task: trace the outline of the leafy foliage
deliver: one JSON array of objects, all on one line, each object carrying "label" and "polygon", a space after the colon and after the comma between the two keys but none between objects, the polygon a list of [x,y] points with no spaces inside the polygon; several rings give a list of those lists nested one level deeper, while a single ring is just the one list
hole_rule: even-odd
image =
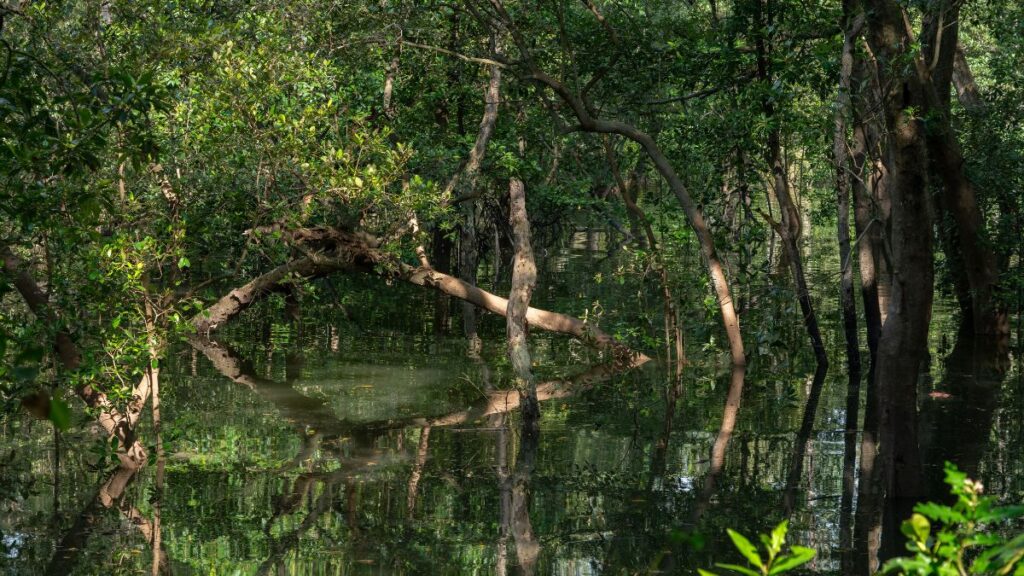
[{"label": "leafy foliage", "polygon": [[[770,534],[763,534],[759,536],[763,549],[763,555],[753,543],[743,535],[731,529],[726,530],[735,547],[747,561],[747,566],[717,562],[717,567],[748,576],[769,576],[791,572],[813,559],[816,553],[813,549],[797,545],[790,546],[788,551],[784,551],[785,541],[788,529],[788,521],[784,520],[773,529]],[[698,571],[703,576],[717,576],[713,573],[702,569]]]},{"label": "leafy foliage", "polygon": [[998,507],[994,498],[983,495],[984,488],[981,483],[970,479],[953,464],[946,462],[945,479],[957,501],[951,506],[930,502],[918,504],[913,515],[900,526],[907,539],[907,549],[914,555],[890,560],[882,569],[883,574],[962,576],[969,574],[988,574],[1021,576],[1024,572],[1024,533],[1008,540],[999,535],[999,527],[1007,520],[1024,516],[1024,505]]}]

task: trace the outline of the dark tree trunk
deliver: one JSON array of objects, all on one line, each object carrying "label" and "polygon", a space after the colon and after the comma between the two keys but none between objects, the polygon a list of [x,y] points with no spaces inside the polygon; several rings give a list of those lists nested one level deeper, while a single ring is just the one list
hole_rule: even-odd
[{"label": "dark tree trunk", "polygon": [[[1003,337],[1009,336],[1009,315],[996,304],[998,270],[995,253],[988,244],[984,219],[978,206],[976,189],[965,173],[966,164],[962,151],[951,124],[950,113],[951,86],[955,73],[961,0],[939,0],[931,5],[924,17],[922,39],[923,61],[918,58],[916,68],[922,85],[923,109],[931,118],[926,138],[932,164],[942,181],[942,206],[955,223],[956,233],[944,244],[950,261],[963,269],[952,274],[957,286],[966,327],[976,334]],[[963,302],[963,294],[970,298]]]},{"label": "dark tree trunk", "polygon": [[[462,201],[463,222],[460,230],[459,257],[459,275],[462,280],[470,284],[476,284],[479,255],[477,232],[479,227],[480,204],[476,187],[481,166],[496,123],[500,97],[501,69],[493,64],[489,69],[489,80],[485,95],[485,106],[476,140],[463,169],[452,177],[444,191],[445,202],[454,201]],[[462,309],[464,331],[472,350],[476,350],[481,344],[477,331],[476,309],[471,305],[464,302]]]},{"label": "dark tree trunk", "polygon": [[[771,101],[766,98],[762,101],[762,110],[771,127],[768,137],[767,159],[771,169],[774,195],[780,210],[781,225],[773,225],[780,237],[784,248],[785,262],[791,268],[797,297],[807,332],[818,364],[827,367],[828,360],[807,283],[800,248],[801,222],[799,212],[792,196],[787,171],[787,167],[782,148],[782,137],[775,108]],[[758,75],[762,82],[769,83],[773,80],[770,58],[770,44],[762,32],[772,24],[773,18],[772,12],[763,10],[762,0],[758,0],[757,5],[759,27],[755,39]]]},{"label": "dark tree trunk", "polygon": [[[932,210],[928,191],[926,141],[923,119],[915,115],[922,109],[925,89],[916,72],[898,64],[903,58],[912,57],[913,44],[907,36],[901,7],[891,0],[867,0],[868,42],[875,57],[880,85],[886,88],[881,97],[887,130],[885,144],[891,154],[891,219],[892,293],[887,316],[879,339],[875,377],[878,388],[879,432],[877,457],[870,475],[860,481],[887,487],[887,496],[897,499],[918,497],[921,493],[921,467],[918,438],[917,385],[921,366],[927,355],[927,340],[933,295]],[[859,519],[875,531],[880,525],[878,509]]]},{"label": "dark tree trunk", "polygon": [[833,121],[833,161],[835,165],[837,209],[837,233],[840,255],[840,301],[846,347],[846,352],[851,388],[859,388],[860,368],[860,356],[856,312],[853,291],[853,272],[850,231],[850,168],[847,155],[847,117],[852,114],[852,102],[850,94],[853,66],[855,43],[859,35],[862,19],[854,20],[853,11],[853,0],[843,0],[843,27],[845,35],[840,64],[840,75],[836,108]]}]

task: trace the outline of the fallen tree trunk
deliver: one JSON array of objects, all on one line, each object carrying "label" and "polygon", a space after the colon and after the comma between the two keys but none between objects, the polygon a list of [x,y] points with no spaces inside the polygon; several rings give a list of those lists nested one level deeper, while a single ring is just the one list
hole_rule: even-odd
[{"label": "fallen tree trunk", "polygon": [[205,310],[193,317],[191,322],[198,332],[207,335],[240,313],[264,295],[281,287],[296,278],[305,279],[314,278],[351,267],[353,263],[340,259],[314,255],[310,255],[293,260],[277,267],[242,286],[231,291]]},{"label": "fallen tree trunk", "polygon": [[[207,335],[239,314],[262,296],[297,278],[312,279],[340,271],[356,271],[383,275],[415,285],[431,288],[503,317],[507,315],[508,300],[479,288],[469,283],[426,266],[415,267],[404,263],[389,267],[379,266],[392,260],[391,256],[377,248],[375,240],[361,237],[354,233],[335,230],[323,231],[297,230],[280,236],[287,241],[301,242],[303,238],[315,237],[320,242],[330,239],[334,242],[330,252],[310,254],[281,265],[242,286],[231,291],[205,310],[193,317],[192,323],[199,333]],[[578,318],[559,313],[529,307],[526,313],[527,324],[536,329],[573,336],[596,348],[611,352],[617,362],[630,363],[649,360],[649,356],[632,350],[598,328]]]}]

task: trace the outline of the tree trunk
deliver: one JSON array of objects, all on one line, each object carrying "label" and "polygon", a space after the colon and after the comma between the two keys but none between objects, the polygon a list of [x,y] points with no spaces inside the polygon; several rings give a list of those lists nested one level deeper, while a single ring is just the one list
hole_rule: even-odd
[{"label": "tree trunk", "polygon": [[[780,129],[774,105],[767,98],[762,101],[762,109],[766,119],[772,126],[768,136],[767,159],[771,169],[773,186],[772,190],[780,209],[781,225],[773,225],[782,240],[785,256],[793,275],[797,298],[803,315],[804,322],[817,362],[821,366],[827,366],[828,360],[806,280],[800,248],[801,222],[798,209],[792,197],[785,159],[783,154]],[[755,41],[758,75],[762,82],[769,82],[773,80],[769,57],[769,46],[762,33],[758,32]],[[766,28],[772,24],[772,14],[762,11],[762,0],[758,0],[757,6],[759,30]]]},{"label": "tree trunk", "polygon": [[682,330],[678,320],[678,314],[675,300],[672,294],[666,267],[661,255],[653,229],[646,215],[637,203],[634,188],[638,181],[635,177],[630,183],[623,180],[611,141],[606,134],[604,141],[606,157],[622,199],[632,222],[636,222],[643,230],[647,245],[652,255],[659,277],[665,316],[664,320],[666,343],[666,360],[671,362],[674,353],[676,366],[682,366],[686,361]]},{"label": "tree trunk", "polygon": [[997,306],[995,299],[998,279],[998,270],[995,253],[987,243],[984,219],[978,207],[975,188],[965,173],[966,163],[951,124],[950,113],[951,84],[955,75],[959,24],[960,0],[939,0],[925,13],[922,37],[923,60],[916,59],[919,81],[923,86],[924,110],[931,113],[927,142],[933,166],[943,181],[943,207],[953,218],[957,233],[947,247],[957,253],[947,255],[952,262],[962,266],[962,274],[953,273],[955,281],[965,277],[968,285],[959,287],[958,292],[970,294],[969,308],[963,308],[964,318],[969,320],[966,327],[981,335],[1004,337],[1009,336],[1009,315]]},{"label": "tree trunk", "polygon": [[[876,188],[887,186],[887,179],[880,176],[888,173],[878,170],[884,163],[871,156],[878,156],[877,149],[871,146],[865,111],[872,108],[861,93],[854,107],[854,142],[852,158],[854,177],[855,228],[858,239],[858,261],[861,284],[861,292],[870,362],[868,371],[864,421],[860,447],[859,481],[857,485],[857,507],[852,542],[855,552],[844,564],[853,566],[853,571],[843,571],[849,574],[870,574],[877,561],[878,526],[884,493],[875,468],[878,428],[877,391],[875,372],[882,321],[877,272],[881,257],[883,215],[875,213]],[[868,72],[862,58],[856,57],[854,86],[865,86]],[[844,472],[844,499],[849,499],[852,507],[852,487],[847,486]],[[848,399],[848,415],[855,412]],[[870,553],[873,547],[875,556]]]},{"label": "tree trunk", "polygon": [[974,114],[983,112],[985,108],[985,103],[981,96],[980,91],[971,70],[962,46],[958,45],[954,57],[952,80],[956,90],[960,104],[970,113]]},{"label": "tree trunk", "polygon": [[515,254],[513,259],[512,286],[508,301],[506,318],[507,322],[508,354],[516,379],[516,386],[522,398],[524,426],[529,426],[535,433],[539,415],[539,406],[537,398],[536,381],[532,373],[531,358],[528,345],[526,320],[530,300],[536,284],[536,268],[530,240],[530,229],[526,207],[525,188],[521,180],[514,178],[509,182],[510,223],[513,233]]},{"label": "tree trunk", "polygon": [[932,216],[926,170],[926,138],[923,119],[917,116],[924,102],[926,88],[915,71],[898,66],[898,61],[911,55],[912,41],[907,37],[901,7],[891,0],[870,0],[866,3],[869,28],[868,41],[875,55],[881,85],[886,87],[883,99],[887,130],[886,144],[892,152],[892,222],[891,243],[893,284],[889,312],[881,333],[876,371],[880,405],[880,433],[877,466],[893,498],[914,498],[921,492],[921,466],[918,442],[917,383],[921,366],[927,355],[927,340],[933,294]]},{"label": "tree trunk", "polygon": [[[452,177],[443,192],[443,202],[462,201],[463,223],[460,231],[459,258],[461,279],[470,284],[476,284],[479,255],[477,235],[478,221],[480,210],[476,186],[479,173],[486,151],[488,143],[493,133],[497,118],[500,98],[501,68],[493,64],[489,68],[489,80],[485,95],[485,106],[476,140],[463,169]],[[470,350],[476,350],[481,344],[477,331],[476,309],[471,305],[464,302],[462,310],[464,332],[470,344]]]},{"label": "tree trunk", "polygon": [[[107,434],[118,439],[118,457],[124,467],[137,469],[145,465],[147,459],[145,450],[136,437],[134,425],[149,394],[151,373],[147,371],[133,391],[128,412],[123,414],[118,410],[104,393],[87,384],[78,386],[75,391],[89,407],[97,411],[97,420]],[[60,322],[49,305],[49,297],[36,282],[29,272],[27,263],[23,262],[7,245],[0,245],[0,258],[3,262],[3,270],[33,313],[41,320],[51,326],[59,326]],[[67,371],[73,372],[81,367],[81,353],[66,329],[58,329],[53,343],[59,361]]]},{"label": "tree trunk", "polygon": [[850,94],[855,42],[859,35],[863,19],[854,20],[852,0],[843,0],[843,27],[845,35],[840,64],[840,76],[836,107],[833,120],[833,159],[836,174],[837,220],[837,233],[840,255],[840,301],[846,347],[846,353],[850,378],[848,386],[859,389],[860,367],[860,356],[856,312],[853,291],[853,274],[849,217],[850,213],[850,179],[847,152],[847,117],[853,112]]}]

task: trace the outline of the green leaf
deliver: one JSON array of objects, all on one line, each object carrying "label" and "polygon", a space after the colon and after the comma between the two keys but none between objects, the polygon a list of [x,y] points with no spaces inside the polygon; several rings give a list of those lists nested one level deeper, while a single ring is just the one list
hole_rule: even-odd
[{"label": "green leaf", "polygon": [[772,567],[769,572],[769,575],[779,574],[790,571],[810,561],[816,554],[815,550],[801,546],[793,546],[789,555],[780,558]]},{"label": "green leaf", "polygon": [[770,549],[773,554],[777,554],[782,549],[788,529],[788,520],[783,520],[771,531],[771,544]]},{"label": "green leaf", "polygon": [[698,569],[698,574],[701,576],[717,576],[717,575],[709,571],[701,569]]},{"label": "green leaf", "polygon": [[727,529],[728,534],[738,551],[753,565],[763,569],[763,563],[755,547],[746,537],[731,529]]},{"label": "green leaf", "polygon": [[1024,516],[1024,505],[1015,505],[1013,506],[1008,506],[995,508],[990,512],[989,521],[995,521],[1016,518]]},{"label": "green leaf", "polygon": [[947,524],[966,521],[965,517],[959,512],[950,507],[931,502],[917,504],[914,508],[914,511],[930,519],[942,522]]},{"label": "green leaf", "polygon": [[716,563],[717,567],[726,569],[741,573],[747,576],[760,576],[762,574],[747,567],[732,564]]},{"label": "green leaf", "polygon": [[70,426],[71,414],[68,404],[61,400],[53,398],[51,398],[48,418],[59,430],[66,430]]},{"label": "green leaf", "polygon": [[928,570],[929,566],[927,561],[917,558],[908,558],[898,557],[887,561],[878,574],[883,575],[895,572],[910,574]]},{"label": "green leaf", "polygon": [[930,523],[926,517],[918,513],[914,513],[909,520],[905,521],[901,524],[901,530],[904,535],[913,540],[920,543],[926,543],[930,535]]},{"label": "green leaf", "polygon": [[177,265],[178,265],[179,270],[180,269],[188,268],[190,266],[190,262],[187,257],[182,256],[179,260]]}]

